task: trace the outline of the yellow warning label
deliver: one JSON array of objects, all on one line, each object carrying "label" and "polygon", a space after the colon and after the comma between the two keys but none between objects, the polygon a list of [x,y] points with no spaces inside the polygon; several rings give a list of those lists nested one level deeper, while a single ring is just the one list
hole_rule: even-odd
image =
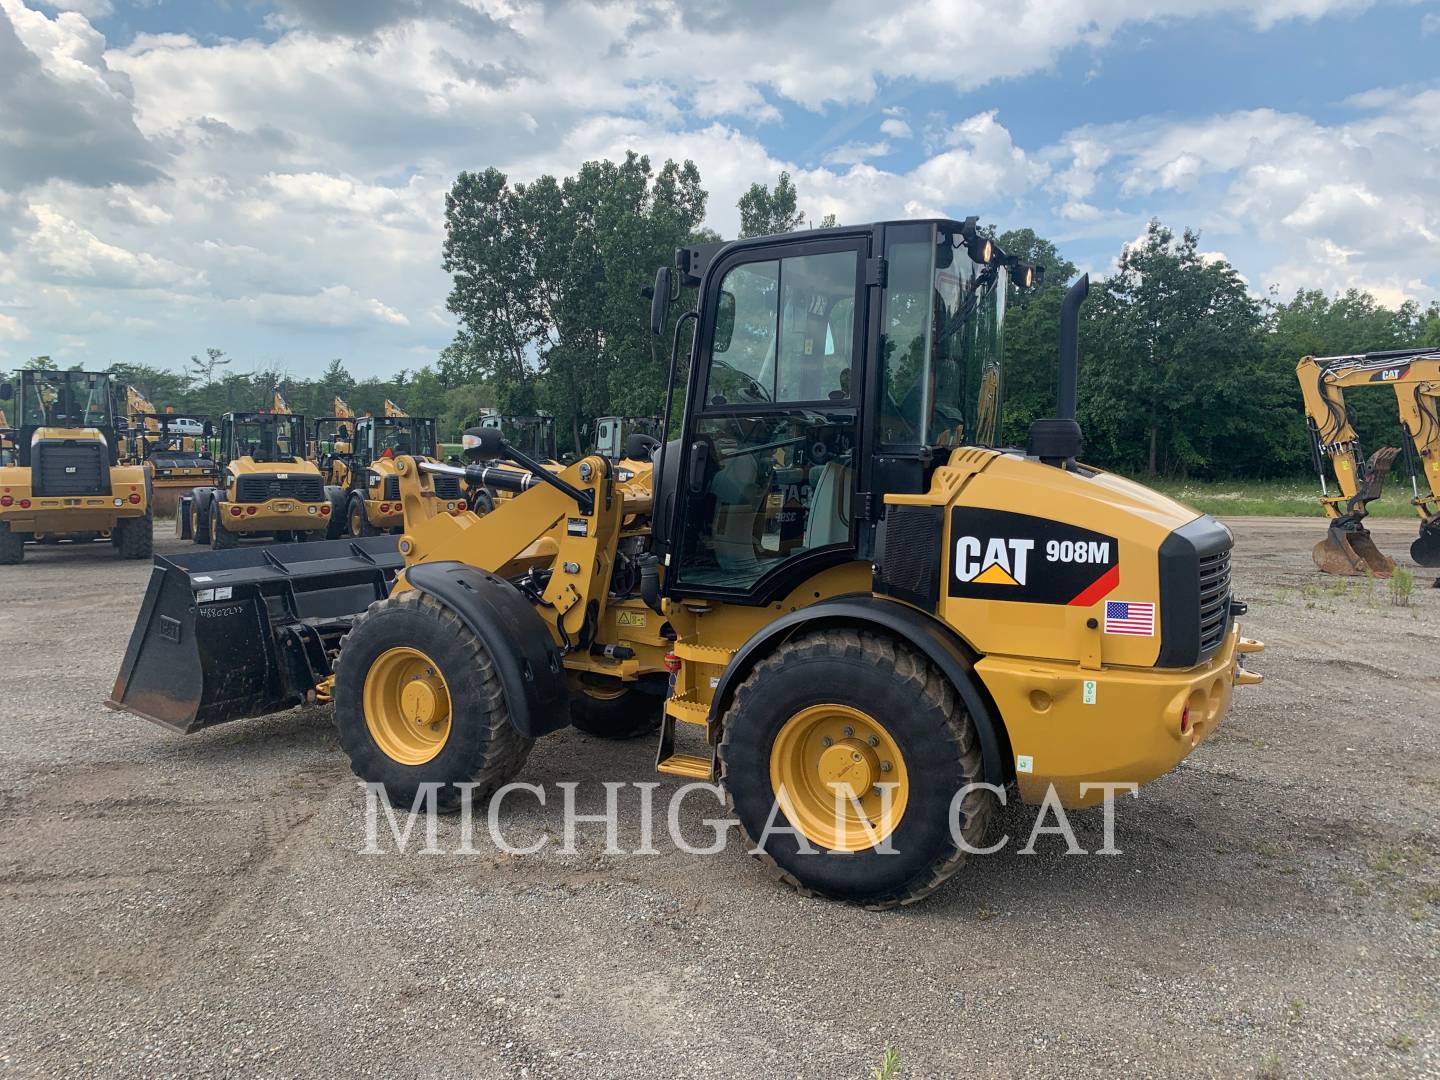
[{"label": "yellow warning label", "polygon": [[616,625],[628,627],[645,627],[647,623],[646,613],[637,611],[622,611],[617,612]]},{"label": "yellow warning label", "polygon": [[977,584],[1006,585],[1014,586],[1019,585],[1015,578],[997,563],[990,566],[971,581]]}]

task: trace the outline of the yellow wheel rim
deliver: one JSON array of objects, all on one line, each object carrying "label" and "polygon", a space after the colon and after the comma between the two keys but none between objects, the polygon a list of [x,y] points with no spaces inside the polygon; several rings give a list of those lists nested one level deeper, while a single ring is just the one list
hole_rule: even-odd
[{"label": "yellow wheel rim", "polygon": [[616,685],[595,685],[583,682],[581,689],[586,696],[594,700],[603,701],[615,700],[624,696],[629,690],[622,682]]},{"label": "yellow wheel rim", "polygon": [[855,851],[867,850],[890,836],[901,821],[908,801],[909,784],[905,760],[896,742],[884,725],[863,711],[846,705],[822,704],[799,711],[787,721],[776,736],[770,755],[771,787],[792,825],[813,843],[828,850]]},{"label": "yellow wheel rim", "polygon": [[378,656],[366,674],[362,697],[367,728],[378,747],[394,761],[411,766],[426,763],[439,754],[448,740],[452,726],[451,696],[439,666],[422,651],[408,647],[394,647]]}]

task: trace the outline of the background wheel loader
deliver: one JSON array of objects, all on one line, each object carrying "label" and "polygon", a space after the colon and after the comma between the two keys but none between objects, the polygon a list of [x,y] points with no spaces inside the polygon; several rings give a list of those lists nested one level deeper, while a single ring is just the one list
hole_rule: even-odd
[{"label": "background wheel loader", "polygon": [[[436,461],[436,420],[428,417],[408,417],[387,401],[385,417],[366,416],[350,421],[353,450],[343,465],[345,484],[327,491],[333,505],[343,506],[343,530],[351,536],[369,536],[399,531],[404,523],[396,467],[397,458],[408,455],[424,461]],[[434,481],[434,512],[456,512],[468,509],[459,478],[444,475]],[[343,468],[332,461],[331,475]]]},{"label": "background wheel loader", "polygon": [[208,486],[216,481],[216,467],[209,446],[210,421],[158,412],[150,401],[133,386],[126,386],[126,424],[123,442],[126,463],[143,465],[153,492],[155,514],[161,517],[175,515],[181,496],[197,486]]},{"label": "background wheel loader", "polygon": [[[1378,550],[1363,524],[1368,504],[1381,496],[1384,479],[1401,448],[1383,447],[1366,460],[1344,398],[1344,388],[1392,386],[1406,439],[1403,448],[1411,483],[1411,503],[1420,521],[1419,534],[1411,547],[1411,557],[1421,566],[1440,566],[1440,353],[1430,347],[1324,358],[1304,357],[1296,366],[1322,492],[1320,502],[1330,522],[1326,538],[1315,545],[1313,559],[1323,572],[1337,575],[1390,577],[1395,561]],[[1329,460],[1340,494],[1331,495],[1324,463]]]},{"label": "background wheel loader", "polygon": [[658,441],[663,434],[658,417],[636,417],[609,416],[598,418],[594,423],[596,453],[614,462],[619,462],[625,457],[631,435],[638,434]]},{"label": "background wheel loader", "polygon": [[248,537],[267,536],[281,542],[322,539],[333,511],[316,464],[305,458],[305,417],[289,413],[247,412],[227,414],[222,418],[219,441],[219,486],[195,488],[180,500],[177,516],[177,536],[217,549],[233,548]]},{"label": "background wheel loader", "polygon": [[12,404],[18,423],[0,469],[0,564],[22,563],[26,541],[85,543],[108,537],[123,558],[150,558],[153,540],[153,510],[149,478],[140,464],[121,464],[111,377],[105,373],[28,370],[18,371],[14,383],[0,383],[0,400]]},{"label": "background wheel loader", "polygon": [[[977,231],[974,218],[870,224],[687,248],[657,274],[650,324],[659,335],[682,286],[697,289],[697,308],[680,315],[672,342],[665,430],[673,432],[647,486],[620,482],[615,465],[598,454],[553,471],[489,428],[475,435],[477,456],[507,459],[510,467],[395,461],[407,529],[395,542],[399,571],[368,548],[346,556],[343,542],[272,550],[284,567],[160,558],[110,703],[184,732],[318,697],[333,700],[338,734],[355,772],[405,807],[431,782],[451,806],[465,782],[483,799],[518,773],[533,741],[571,723],[570,705],[588,691],[664,699],[656,767],[679,778],[719,779],[747,838],[776,876],[811,893],[884,908],[920,899],[958,870],[1008,785],[1035,802],[1052,786],[1067,806],[1099,802],[1098,782],[1145,782],[1166,772],[1217,729],[1237,684],[1260,682],[1240,661],[1262,647],[1241,637],[1230,587],[1231,534],[1220,524],[1142,486],[1078,463],[1082,437],[1074,419],[1078,312],[1088,281],[1070,289],[1062,318],[1059,416],[1035,422],[1025,450],[990,447],[975,435],[987,372],[998,367],[1009,274],[1030,272]],[[512,494],[485,516],[424,513],[437,476],[459,476]],[[681,326],[695,322],[682,414],[671,424]],[[779,518],[768,510],[776,491],[794,512]]]}]

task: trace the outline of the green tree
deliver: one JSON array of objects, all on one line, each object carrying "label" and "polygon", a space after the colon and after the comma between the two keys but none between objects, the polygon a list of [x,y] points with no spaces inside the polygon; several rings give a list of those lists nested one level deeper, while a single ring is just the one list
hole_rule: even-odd
[{"label": "green tree", "polygon": [[799,229],[807,216],[798,209],[798,193],[788,172],[782,171],[772,192],[766,184],[755,182],[740,198],[737,204],[740,214],[740,238],[787,233]]},{"label": "green tree", "polygon": [[58,370],[58,364],[48,355],[38,355],[30,358],[23,366],[28,369],[39,370]]},{"label": "green tree", "polygon": [[1081,383],[1082,424],[1089,440],[1091,457],[1123,470],[1180,475],[1204,471],[1259,470],[1273,457],[1271,408],[1277,401],[1278,387],[1267,384],[1260,369],[1262,317],[1260,306],[1230,264],[1200,255],[1198,234],[1188,229],[1180,236],[1153,220],[1144,238],[1122,251],[1117,271],[1094,290],[1083,321],[1084,356]]}]

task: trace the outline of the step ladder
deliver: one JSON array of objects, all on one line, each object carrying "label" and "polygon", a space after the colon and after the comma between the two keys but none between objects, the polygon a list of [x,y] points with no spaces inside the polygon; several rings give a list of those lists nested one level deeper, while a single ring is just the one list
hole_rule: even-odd
[{"label": "step ladder", "polygon": [[[709,703],[699,698],[697,690],[693,688],[669,697],[665,703],[656,766],[658,772],[691,779],[711,781],[716,773],[715,747],[709,745],[705,754],[682,753],[675,750],[677,724],[695,726],[708,735]],[[717,647],[677,643],[672,650],[684,662],[711,665],[723,670],[733,656],[730,650]]]}]

